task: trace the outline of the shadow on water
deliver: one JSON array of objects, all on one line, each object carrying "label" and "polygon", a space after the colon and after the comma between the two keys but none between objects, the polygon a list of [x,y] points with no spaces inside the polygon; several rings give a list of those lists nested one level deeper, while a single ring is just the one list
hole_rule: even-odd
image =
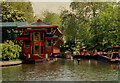
[{"label": "shadow on water", "polygon": [[99,62],[95,60],[80,60],[79,65],[77,59],[73,60],[57,59],[59,60],[56,62],[50,63],[46,62],[48,63],[29,64],[24,64],[17,66],[7,67],[3,67],[2,74],[4,82],[5,81],[117,81],[118,79],[118,65],[116,64],[111,64],[107,63]]}]

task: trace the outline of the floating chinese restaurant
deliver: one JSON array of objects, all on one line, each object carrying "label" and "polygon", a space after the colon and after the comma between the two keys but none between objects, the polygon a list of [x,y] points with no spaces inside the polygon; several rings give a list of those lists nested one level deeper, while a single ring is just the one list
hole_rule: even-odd
[{"label": "floating chinese restaurant", "polygon": [[61,38],[63,34],[59,28],[58,26],[52,25],[47,24],[43,22],[39,19],[40,20],[36,20],[38,21],[27,25],[26,25],[15,27],[20,30],[21,30],[21,34],[22,34],[21,36],[14,38],[20,41],[23,40],[22,49],[22,53],[26,55],[26,60],[29,61],[35,61],[33,62],[39,61],[50,60],[50,55],[60,53],[60,47],[63,43],[64,42]]}]

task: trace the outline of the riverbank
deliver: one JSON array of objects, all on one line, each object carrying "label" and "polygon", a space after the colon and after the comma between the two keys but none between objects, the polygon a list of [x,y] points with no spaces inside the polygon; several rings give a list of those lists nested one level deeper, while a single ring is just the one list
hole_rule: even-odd
[{"label": "riverbank", "polygon": [[[0,64],[1,67],[9,66],[13,66],[23,64],[27,63],[25,62],[27,61],[18,60],[16,61],[1,61]],[[51,63],[57,61],[57,58],[53,58],[47,61],[40,61],[43,62],[50,62]],[[39,61],[39,63],[40,63],[40,62]]]},{"label": "riverbank", "polygon": [[7,66],[12,66],[21,64],[25,61],[4,61],[0,62],[0,64],[2,67]]}]

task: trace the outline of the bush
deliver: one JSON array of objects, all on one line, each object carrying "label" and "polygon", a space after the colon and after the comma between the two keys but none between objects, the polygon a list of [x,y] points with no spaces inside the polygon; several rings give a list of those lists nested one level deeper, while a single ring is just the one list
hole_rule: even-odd
[{"label": "bush", "polygon": [[14,42],[10,41],[8,43],[6,42],[2,44],[2,60],[7,60],[18,59],[19,57],[19,52],[21,52],[21,47],[19,45],[15,45]]}]

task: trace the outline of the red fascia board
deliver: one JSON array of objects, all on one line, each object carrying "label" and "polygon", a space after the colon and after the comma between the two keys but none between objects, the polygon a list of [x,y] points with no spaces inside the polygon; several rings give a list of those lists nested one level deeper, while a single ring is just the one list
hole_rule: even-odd
[{"label": "red fascia board", "polygon": [[34,26],[36,27],[32,26],[34,27],[28,27],[23,26],[19,27],[16,27],[16,29],[20,29],[33,28],[58,28],[58,26]]},{"label": "red fascia board", "polygon": [[20,40],[28,40],[30,38],[26,37],[15,37],[15,39]]},{"label": "red fascia board", "polygon": [[45,37],[46,40],[51,39],[58,39],[60,37]]},{"label": "red fascia board", "polygon": [[47,32],[47,29],[27,29],[24,31],[43,31]]},{"label": "red fascia board", "polygon": [[64,44],[64,41],[59,37],[45,37],[46,40],[52,39],[56,39],[62,41]]}]

